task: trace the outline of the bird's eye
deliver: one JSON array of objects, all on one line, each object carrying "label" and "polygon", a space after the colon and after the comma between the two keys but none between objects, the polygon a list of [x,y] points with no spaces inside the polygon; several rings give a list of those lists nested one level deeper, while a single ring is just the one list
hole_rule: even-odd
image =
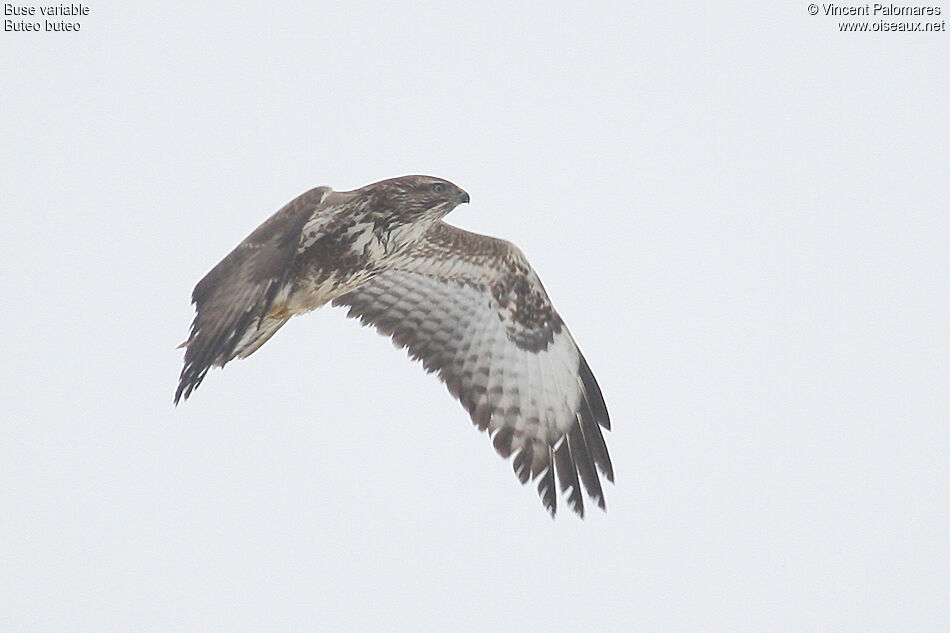
[{"label": "bird's eye", "polygon": [[432,185],[432,189],[435,193],[440,194],[444,192],[445,190],[445,184],[440,182],[438,182]]}]

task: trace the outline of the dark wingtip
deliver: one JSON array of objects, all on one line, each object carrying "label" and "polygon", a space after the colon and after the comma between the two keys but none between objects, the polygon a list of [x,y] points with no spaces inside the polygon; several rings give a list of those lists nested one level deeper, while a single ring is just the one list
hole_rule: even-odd
[{"label": "dark wingtip", "polygon": [[[180,401],[185,390],[186,384],[182,376],[181,376],[177,387],[175,392],[174,399],[174,405],[177,407]],[[187,399],[187,395],[185,395],[185,399]]]},{"label": "dark wingtip", "polygon": [[192,389],[183,379],[179,384],[176,390],[174,398],[174,404],[176,408],[181,400],[187,400],[192,390]]},{"label": "dark wingtip", "polygon": [[566,435],[554,451],[554,461],[561,492],[567,496],[568,507],[582,518],[584,517],[584,511],[583,494],[581,490],[577,467],[568,439]]},{"label": "dark wingtip", "polygon": [[590,427],[599,432],[599,428],[593,420],[585,421],[583,409],[581,414],[577,416],[577,420],[566,436],[566,442],[570,449],[571,458],[575,465],[580,480],[589,496],[600,508],[605,509],[605,501],[603,489],[597,473],[597,469],[595,465],[596,447],[591,445],[591,439],[586,438],[587,432],[586,426]]},{"label": "dark wingtip", "polygon": [[609,416],[602,392],[583,354],[579,354],[578,370],[585,390],[587,395],[587,399],[595,420],[603,427],[609,430],[611,428]]},{"label": "dark wingtip", "polygon": [[537,489],[545,508],[549,513],[553,519],[555,517],[557,508],[557,497],[554,471],[555,467],[553,450],[549,447],[548,463],[544,471],[540,474]]},{"label": "dark wingtip", "polygon": [[196,369],[193,363],[186,361],[179,378],[179,382],[174,397],[174,403],[177,407],[180,401],[187,400],[195,389],[200,385],[207,371],[207,367],[204,370]]}]

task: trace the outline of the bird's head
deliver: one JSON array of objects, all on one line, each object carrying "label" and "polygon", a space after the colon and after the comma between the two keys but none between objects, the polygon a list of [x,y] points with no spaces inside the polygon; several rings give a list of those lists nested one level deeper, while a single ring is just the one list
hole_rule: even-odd
[{"label": "bird's head", "polygon": [[364,187],[374,198],[374,207],[392,215],[401,224],[409,224],[433,222],[442,218],[459,205],[470,201],[469,194],[451,182],[437,177],[421,175],[409,175],[386,180]]}]

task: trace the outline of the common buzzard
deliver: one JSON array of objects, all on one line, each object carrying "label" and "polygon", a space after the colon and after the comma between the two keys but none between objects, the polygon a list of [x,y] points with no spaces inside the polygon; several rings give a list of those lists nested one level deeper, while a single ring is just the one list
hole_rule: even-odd
[{"label": "common buzzard", "polygon": [[348,315],[374,327],[439,377],[470,414],[475,426],[491,435],[496,451],[506,458],[514,454],[513,469],[522,483],[537,479],[540,498],[552,516],[557,512],[556,477],[571,509],[583,517],[584,505],[580,482],[599,507],[606,508],[598,471],[613,482],[613,469],[600,427],[611,428],[601,389],[563,321],[553,307],[536,273],[518,248],[506,241],[461,230],[441,220],[459,204],[469,202],[469,195],[449,181],[429,176],[407,176],[383,181],[344,193],[320,186],[295,198],[256,229],[197,284],[191,296],[197,312],[186,347],[175,403],[188,398],[212,367],[252,354],[292,317],[328,303],[348,307]]}]

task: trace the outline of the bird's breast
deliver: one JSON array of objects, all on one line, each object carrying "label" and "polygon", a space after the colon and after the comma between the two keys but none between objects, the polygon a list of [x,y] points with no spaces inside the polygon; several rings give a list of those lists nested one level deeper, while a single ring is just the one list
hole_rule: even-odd
[{"label": "bird's breast", "polygon": [[402,227],[398,230],[382,231],[378,223],[370,222],[356,222],[347,226],[340,226],[316,236],[305,236],[300,245],[289,284],[291,290],[285,303],[286,309],[292,314],[309,311],[358,288],[381,272],[392,268],[407,258],[416,240],[420,238],[426,227]]}]

